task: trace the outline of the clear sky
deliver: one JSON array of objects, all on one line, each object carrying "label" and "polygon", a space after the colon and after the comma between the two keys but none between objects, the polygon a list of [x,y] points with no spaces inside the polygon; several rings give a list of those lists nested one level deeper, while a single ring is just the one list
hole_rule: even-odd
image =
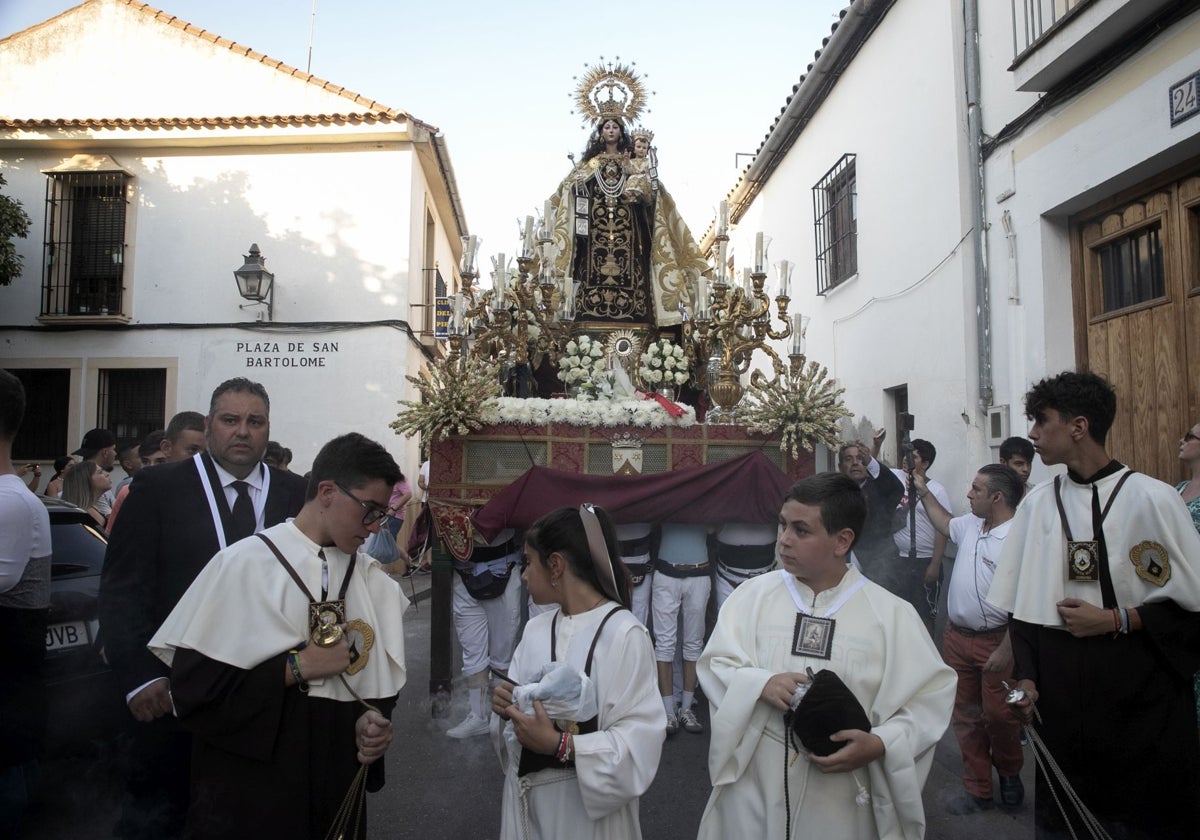
[{"label": "clear sky", "polygon": [[[311,73],[439,127],[449,148],[470,231],[483,237],[482,254],[513,253],[519,243],[517,219],[536,214],[569,168],[568,153],[580,154],[588,133],[571,111],[575,77],[603,57],[635,61],[653,95],[642,121],[656,132],[660,175],[697,238],[707,228],[716,207],[749,160],[734,155],[755,152],[847,0],[608,0],[598,3],[566,3],[552,0],[317,0]],[[307,66],[313,0],[161,0],[150,5],[303,70]],[[0,38],[78,5],[69,0],[0,0]]]}]

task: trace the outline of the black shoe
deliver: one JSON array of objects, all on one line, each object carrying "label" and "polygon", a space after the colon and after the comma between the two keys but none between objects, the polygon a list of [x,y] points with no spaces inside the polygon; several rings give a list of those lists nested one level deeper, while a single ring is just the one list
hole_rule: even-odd
[{"label": "black shoe", "polygon": [[992,799],[979,797],[967,793],[950,801],[947,805],[947,812],[954,815],[968,815],[993,809],[995,805]]},{"label": "black shoe", "polygon": [[1007,776],[999,776],[1000,797],[1002,805],[1008,808],[1017,808],[1023,801],[1025,792],[1023,783],[1019,775]]}]

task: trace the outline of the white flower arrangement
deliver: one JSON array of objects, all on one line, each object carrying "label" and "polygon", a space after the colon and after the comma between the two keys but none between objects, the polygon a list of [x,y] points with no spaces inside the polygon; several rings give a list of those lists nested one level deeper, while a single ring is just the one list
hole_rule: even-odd
[{"label": "white flower arrangement", "polygon": [[576,339],[569,340],[564,349],[564,355],[559,358],[558,377],[565,384],[573,384],[596,383],[607,370],[607,362],[602,344],[586,335],[581,335]]},{"label": "white flower arrangement", "polygon": [[697,423],[693,407],[680,405],[685,414],[675,419],[655,400],[594,401],[529,399],[502,397],[486,401],[481,407],[480,421],[486,425],[509,424],[542,426],[553,423],[592,427],[631,426],[645,428],[688,427]]},{"label": "white flower arrangement", "polygon": [[641,355],[638,375],[642,383],[652,388],[663,386],[672,388],[682,386],[690,377],[688,362],[683,349],[666,338],[660,338],[650,344]]},{"label": "white flower arrangement", "polygon": [[816,442],[835,450],[839,444],[839,426],[845,418],[853,416],[841,399],[845,391],[828,373],[826,368],[814,361],[809,361],[807,368],[789,372],[775,380],[765,380],[760,386],[752,383],[738,412],[745,425],[761,433],[780,436],[780,450],[798,459],[801,448],[813,451]]}]

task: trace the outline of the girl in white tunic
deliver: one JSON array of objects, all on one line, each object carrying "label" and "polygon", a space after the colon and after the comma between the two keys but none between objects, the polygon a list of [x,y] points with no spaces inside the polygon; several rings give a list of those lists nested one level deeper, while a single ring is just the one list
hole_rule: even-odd
[{"label": "girl in white tunic", "polygon": [[[512,738],[497,737],[497,749],[506,774],[500,837],[509,840],[640,838],[639,799],[655,777],[664,738],[663,713],[656,689],[653,649],[646,629],[629,611],[631,582],[619,558],[619,546],[611,520],[603,510],[586,504],[577,510],[564,508],[543,516],[526,534],[522,575],[534,602],[558,607],[530,619],[511,662],[509,682],[501,682],[493,696],[493,710],[508,721],[502,726],[519,741],[520,750],[509,749]],[[513,702],[514,687],[537,680],[545,665],[563,661],[594,682],[598,713],[587,721],[551,720],[540,701],[534,701],[532,714],[524,714]]]}]

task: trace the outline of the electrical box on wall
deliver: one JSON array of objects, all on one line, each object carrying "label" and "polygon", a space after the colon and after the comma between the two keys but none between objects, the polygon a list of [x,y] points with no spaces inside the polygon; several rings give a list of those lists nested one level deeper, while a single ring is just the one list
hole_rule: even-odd
[{"label": "electrical box on wall", "polygon": [[1008,404],[988,407],[987,418],[987,434],[989,447],[998,448],[1004,440],[1010,437],[1009,408]]}]

